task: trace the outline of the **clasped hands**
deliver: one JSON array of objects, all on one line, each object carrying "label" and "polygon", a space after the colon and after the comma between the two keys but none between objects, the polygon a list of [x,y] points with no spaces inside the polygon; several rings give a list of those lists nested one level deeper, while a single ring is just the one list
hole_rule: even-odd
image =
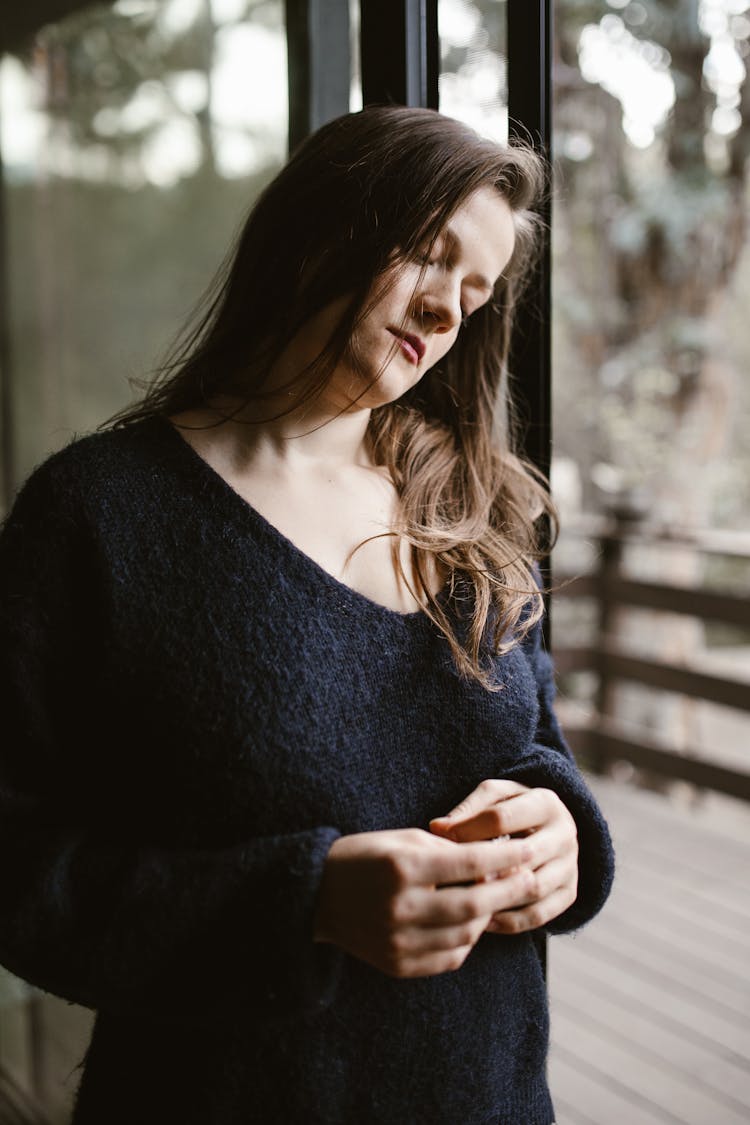
[{"label": "clasped hands", "polygon": [[554,791],[543,788],[530,788],[511,780],[485,780],[447,815],[431,820],[429,832],[414,828],[359,833],[341,837],[331,846],[321,882],[314,923],[314,940],[334,944],[389,975],[402,978],[428,976],[459,968],[484,932],[513,935],[545,925],[574,903],[577,894],[578,852],[576,825],[569,811]]}]

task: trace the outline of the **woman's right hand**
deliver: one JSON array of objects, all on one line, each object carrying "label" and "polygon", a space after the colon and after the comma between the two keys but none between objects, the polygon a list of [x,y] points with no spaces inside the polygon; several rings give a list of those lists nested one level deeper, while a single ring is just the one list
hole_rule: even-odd
[{"label": "woman's right hand", "polygon": [[495,913],[523,904],[533,883],[533,841],[528,838],[457,843],[415,828],[349,834],[336,840],[329,851],[320,886],[314,924],[314,941],[331,943],[389,975],[401,978],[428,976],[459,968]]}]

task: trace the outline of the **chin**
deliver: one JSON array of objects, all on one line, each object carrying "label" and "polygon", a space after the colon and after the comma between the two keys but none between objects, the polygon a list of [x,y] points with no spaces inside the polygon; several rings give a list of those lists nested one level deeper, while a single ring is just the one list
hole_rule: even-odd
[{"label": "chin", "polygon": [[418,380],[408,382],[403,380],[390,380],[385,385],[377,384],[370,388],[366,394],[360,399],[360,404],[369,408],[377,408],[398,401]]},{"label": "chin", "polygon": [[386,359],[385,366],[370,363],[350,364],[346,388],[342,389],[351,402],[353,409],[373,409],[396,401],[421,380],[426,371],[407,361],[398,354]]},{"label": "chin", "polygon": [[396,360],[391,362],[369,388],[364,397],[368,402],[377,400],[377,405],[384,405],[397,400],[420,381],[425,373],[423,370],[411,365],[408,369],[404,369],[404,362],[398,363],[398,356]]}]

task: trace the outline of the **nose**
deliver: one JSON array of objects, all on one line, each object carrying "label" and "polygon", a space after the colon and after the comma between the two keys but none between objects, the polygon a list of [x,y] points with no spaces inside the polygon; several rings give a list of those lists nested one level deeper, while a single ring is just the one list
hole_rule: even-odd
[{"label": "nose", "polygon": [[446,271],[441,277],[432,279],[417,296],[417,314],[423,323],[433,331],[443,333],[451,331],[460,325],[462,320],[460,283],[457,278],[452,278]]}]

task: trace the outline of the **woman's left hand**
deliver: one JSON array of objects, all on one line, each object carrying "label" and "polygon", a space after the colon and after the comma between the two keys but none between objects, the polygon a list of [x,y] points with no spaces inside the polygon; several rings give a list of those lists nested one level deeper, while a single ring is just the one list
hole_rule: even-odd
[{"label": "woman's left hand", "polygon": [[576,900],[578,872],[578,845],[576,825],[571,814],[556,793],[546,788],[530,788],[512,780],[489,779],[484,781],[447,815],[432,819],[429,830],[438,835],[460,842],[485,840],[500,836],[527,836],[534,853],[528,864],[535,874],[535,884],[531,893],[524,896],[524,901],[492,916],[486,931],[503,934],[515,934],[543,926],[566,910]]}]

